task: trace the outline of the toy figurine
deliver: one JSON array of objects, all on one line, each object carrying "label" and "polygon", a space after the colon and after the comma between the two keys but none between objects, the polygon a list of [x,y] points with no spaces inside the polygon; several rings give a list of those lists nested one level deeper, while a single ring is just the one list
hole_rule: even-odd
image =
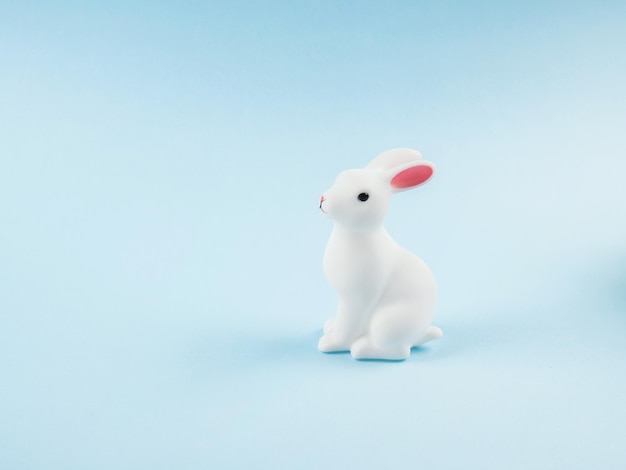
[{"label": "toy figurine", "polygon": [[324,324],[324,334],[319,341],[318,347],[321,352],[349,351],[355,359],[403,360],[410,356],[411,348],[441,337],[443,333],[440,328],[431,325],[436,305],[437,289],[433,274],[424,262],[394,241],[383,226],[391,195],[424,184],[434,175],[434,164],[424,160],[419,152],[411,149],[391,149],[377,156],[366,168],[348,170],[339,174],[333,186],[321,196],[319,209],[335,223],[324,254],[324,273],[339,297],[337,316]]}]

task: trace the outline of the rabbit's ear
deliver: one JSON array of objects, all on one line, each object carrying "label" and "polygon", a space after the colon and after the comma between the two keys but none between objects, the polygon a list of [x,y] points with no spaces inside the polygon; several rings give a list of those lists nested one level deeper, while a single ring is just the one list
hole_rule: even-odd
[{"label": "rabbit's ear", "polygon": [[403,191],[420,185],[430,180],[434,173],[435,169],[434,165],[430,162],[424,160],[420,160],[415,162],[405,164],[400,166],[395,169],[391,170],[387,173],[392,189],[395,192]]}]

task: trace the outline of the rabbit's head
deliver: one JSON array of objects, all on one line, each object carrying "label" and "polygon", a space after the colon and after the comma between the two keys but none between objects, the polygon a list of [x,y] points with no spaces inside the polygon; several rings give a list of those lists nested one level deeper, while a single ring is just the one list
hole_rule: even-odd
[{"label": "rabbit's head", "polygon": [[362,232],[374,230],[382,225],[387,212],[390,198],[393,193],[413,188],[424,183],[430,179],[434,172],[434,165],[427,161],[423,160],[420,153],[411,149],[393,149],[379,155],[364,169],[347,170],[339,174],[333,186],[322,195],[320,203],[320,210],[328,217],[332,219],[338,224],[350,230]]}]

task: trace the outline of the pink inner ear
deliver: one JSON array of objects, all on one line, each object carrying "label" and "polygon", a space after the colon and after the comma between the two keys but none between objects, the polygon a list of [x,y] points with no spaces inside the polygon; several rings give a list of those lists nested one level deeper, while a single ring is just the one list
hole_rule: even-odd
[{"label": "pink inner ear", "polygon": [[413,187],[425,182],[433,175],[433,169],[427,165],[420,165],[418,166],[414,166],[402,171],[393,177],[391,181],[391,186],[395,189],[403,189]]}]

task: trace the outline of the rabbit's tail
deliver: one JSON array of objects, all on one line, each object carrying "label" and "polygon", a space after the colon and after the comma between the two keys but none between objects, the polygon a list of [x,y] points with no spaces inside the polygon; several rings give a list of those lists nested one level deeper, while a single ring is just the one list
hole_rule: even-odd
[{"label": "rabbit's tail", "polygon": [[426,333],[418,342],[413,345],[415,346],[419,346],[424,344],[430,341],[441,338],[443,335],[443,331],[439,327],[432,325],[434,326],[430,326]]}]

